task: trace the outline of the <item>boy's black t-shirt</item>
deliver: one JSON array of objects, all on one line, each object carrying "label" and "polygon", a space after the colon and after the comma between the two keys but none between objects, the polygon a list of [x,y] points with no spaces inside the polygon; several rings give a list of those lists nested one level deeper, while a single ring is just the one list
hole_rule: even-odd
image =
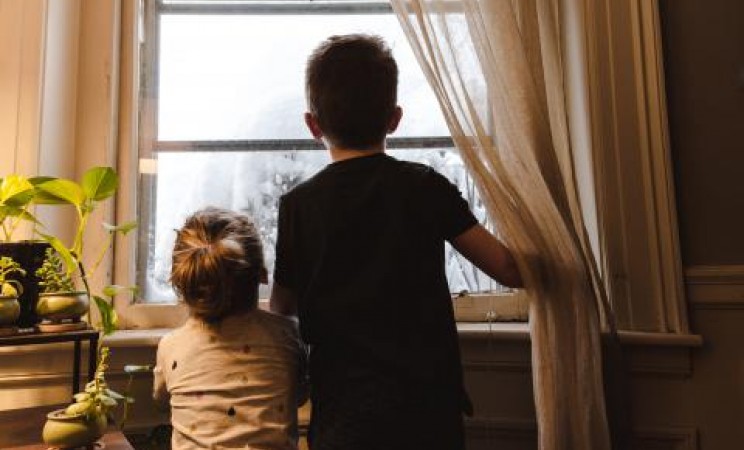
[{"label": "boy's black t-shirt", "polygon": [[457,335],[450,294],[445,274],[444,243],[478,223],[456,187],[433,169],[422,164],[400,161],[383,153],[371,155],[332,163],[317,174],[282,197],[279,212],[275,281],[298,294],[298,311],[303,338],[311,346],[310,367],[311,380],[316,386],[342,382],[346,379],[361,377],[400,382],[414,390],[438,388],[437,395],[446,397],[446,392],[452,392],[452,400],[459,401],[462,379]]}]

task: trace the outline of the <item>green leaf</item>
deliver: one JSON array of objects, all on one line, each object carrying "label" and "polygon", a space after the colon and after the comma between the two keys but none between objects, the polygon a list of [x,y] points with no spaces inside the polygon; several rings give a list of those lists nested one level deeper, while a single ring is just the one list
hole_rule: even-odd
[{"label": "green leaf", "polygon": [[77,267],[77,260],[68,248],[63,244],[61,240],[54,236],[41,233],[40,232],[40,236],[51,245],[54,250],[58,253],[62,260],[67,270],[67,276],[69,276],[74,272]]},{"label": "green leaf", "polygon": [[125,397],[117,392],[110,389],[105,389],[105,391],[104,391],[107,396],[116,400],[123,400],[126,398]]},{"label": "green leaf", "polygon": [[88,412],[94,405],[92,401],[86,400],[87,401],[77,402],[70,405],[65,409],[65,414],[70,415],[84,414]]},{"label": "green leaf", "polygon": [[46,181],[37,185],[37,192],[35,200],[38,203],[44,203],[55,204],[66,203],[71,204],[81,209],[86,198],[85,194],[80,185],[72,181],[64,179],[54,179]]},{"label": "green leaf", "polygon": [[92,296],[95,302],[101,316],[101,324],[104,336],[111,334],[118,328],[118,316],[112,305],[103,298],[99,296]]},{"label": "green leaf", "polygon": [[85,172],[83,176],[82,183],[82,189],[87,198],[99,201],[109,198],[115,193],[118,186],[118,177],[115,171],[110,167],[95,167]]},{"label": "green leaf", "polygon": [[26,177],[15,175],[9,175],[0,182],[0,204],[18,207],[22,208],[29,203],[34,196],[34,186],[30,183]]},{"label": "green leaf", "polygon": [[91,399],[91,395],[89,393],[85,392],[81,392],[74,395],[73,398],[74,398],[76,402],[83,402],[88,400]]},{"label": "green leaf", "polygon": [[107,407],[113,407],[117,405],[117,401],[114,399],[105,395],[101,394],[100,393],[97,397],[97,398],[101,403]]},{"label": "green leaf", "polygon": [[114,297],[122,292],[131,292],[132,294],[136,294],[138,290],[137,286],[108,285],[103,288],[103,294],[108,297]]},{"label": "green leaf", "polygon": [[4,206],[0,205],[0,220],[3,220],[8,217],[17,217],[23,220],[29,221],[34,223],[39,226],[43,226],[32,214],[22,208],[14,206]]},{"label": "green leaf", "polygon": [[28,178],[28,181],[34,186],[36,186],[42,183],[53,180],[57,179],[57,177],[45,176],[38,176],[36,177],[32,177]]},{"label": "green leaf", "polygon": [[17,217],[23,210],[14,206],[0,205],[0,217],[3,220],[8,217]]},{"label": "green leaf", "polygon": [[112,233],[119,232],[125,235],[137,227],[137,221],[130,221],[123,224],[117,225],[109,224],[104,222],[103,225],[104,229]]}]

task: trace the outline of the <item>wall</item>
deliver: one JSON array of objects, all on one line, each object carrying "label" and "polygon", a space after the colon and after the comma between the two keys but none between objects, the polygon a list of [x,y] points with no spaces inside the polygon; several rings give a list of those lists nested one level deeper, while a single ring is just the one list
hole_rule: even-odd
[{"label": "wall", "polygon": [[741,449],[744,435],[744,327],[744,249],[744,102],[744,3],[739,0],[718,0],[714,2],[701,2],[693,0],[661,0],[671,145],[674,159],[682,253],[687,275],[688,295],[693,330],[705,338],[705,346],[695,354],[691,396],[693,418],[699,429],[700,449]]},{"label": "wall", "polygon": [[686,266],[709,265],[744,265],[744,184],[742,177],[744,170],[744,46],[744,4],[739,0],[718,0],[714,2],[700,2],[692,0],[662,0],[662,10],[670,128],[672,148],[674,156],[683,258]]}]

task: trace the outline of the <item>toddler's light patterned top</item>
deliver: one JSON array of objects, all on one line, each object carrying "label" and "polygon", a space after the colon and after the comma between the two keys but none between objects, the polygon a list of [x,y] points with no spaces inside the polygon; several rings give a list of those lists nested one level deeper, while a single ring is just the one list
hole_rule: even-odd
[{"label": "toddler's light patterned top", "polygon": [[173,429],[172,446],[173,450],[212,449],[296,450],[297,446],[297,412],[298,400],[305,395],[299,385],[304,378],[305,355],[298,335],[296,322],[258,309],[250,312],[227,317],[217,325],[207,325],[198,319],[190,318],[184,325],[165,336],[159,344],[154,379],[154,398],[160,402],[170,404]]}]

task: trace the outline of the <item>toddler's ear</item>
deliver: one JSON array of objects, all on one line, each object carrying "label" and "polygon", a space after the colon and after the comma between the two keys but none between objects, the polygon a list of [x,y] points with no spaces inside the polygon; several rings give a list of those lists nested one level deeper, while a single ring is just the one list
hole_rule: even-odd
[{"label": "toddler's ear", "polygon": [[259,275],[259,282],[262,284],[268,284],[268,273],[266,269],[267,268],[262,268]]},{"label": "toddler's ear", "polygon": [[321,141],[323,136],[323,133],[318,124],[317,118],[310,112],[306,112],[304,116],[305,123],[312,135],[316,140]]}]

